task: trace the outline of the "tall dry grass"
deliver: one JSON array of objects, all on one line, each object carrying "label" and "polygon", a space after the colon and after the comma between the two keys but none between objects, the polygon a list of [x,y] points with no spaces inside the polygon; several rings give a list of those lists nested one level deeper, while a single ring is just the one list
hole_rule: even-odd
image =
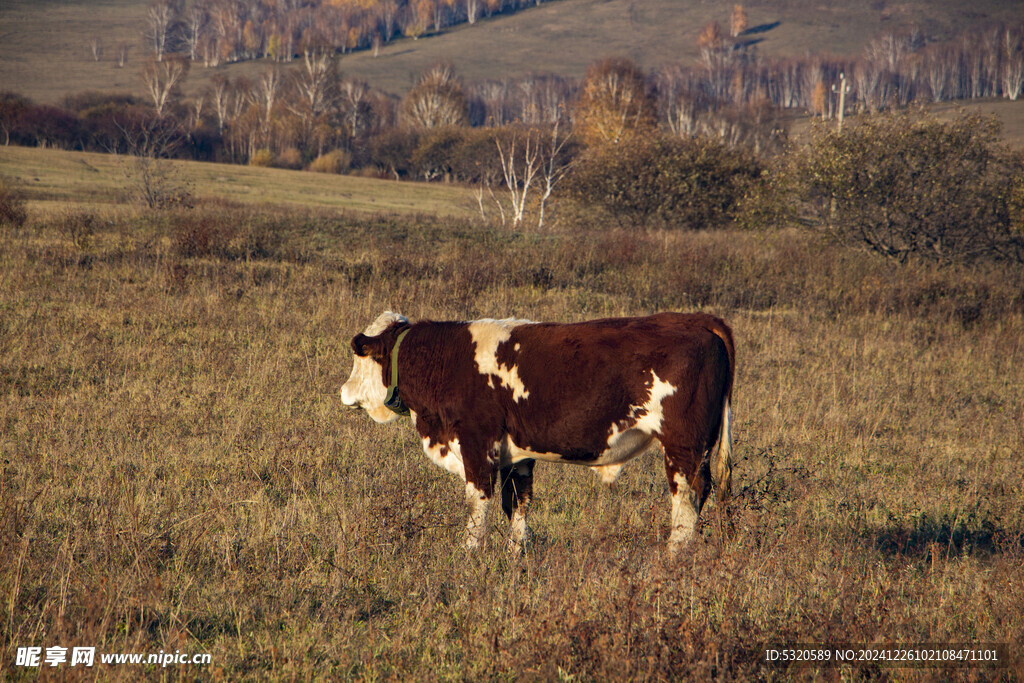
[{"label": "tall dry grass", "polygon": [[[1022,642],[1024,635],[1022,448],[1024,281],[1020,273],[988,269],[897,267],[793,233],[519,235],[437,219],[262,211],[220,204],[160,217],[116,211],[94,217],[89,240],[74,240],[62,221],[37,216],[21,231],[0,236],[0,672],[24,677],[13,664],[17,646],[92,646],[107,652],[211,652],[213,664],[143,671],[171,678],[514,679],[769,679],[818,675],[813,669],[768,668],[761,649],[768,643]],[[471,557],[461,550],[462,486],[427,462],[409,426],[381,427],[341,407],[336,392],[351,367],[347,339],[386,307],[417,317],[450,318],[507,315],[556,320],[703,308],[725,315],[735,329],[739,364],[735,400],[736,499],[704,512],[700,537],[678,563],[663,556],[670,502],[659,457],[648,456],[629,466],[614,491],[602,489],[587,470],[550,465],[538,468],[532,549],[522,561],[505,555],[500,541],[507,528],[494,510],[489,550]],[[822,677],[989,678],[1021,672],[1019,659],[1007,669],[826,669]],[[141,667],[97,665],[100,678],[135,679]]]}]

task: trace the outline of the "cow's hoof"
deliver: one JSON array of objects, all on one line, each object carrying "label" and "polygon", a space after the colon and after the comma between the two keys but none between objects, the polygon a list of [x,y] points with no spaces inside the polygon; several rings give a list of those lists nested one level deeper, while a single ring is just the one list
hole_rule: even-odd
[{"label": "cow's hoof", "polygon": [[526,554],[526,544],[525,540],[514,539],[510,537],[507,542],[506,547],[507,552],[515,557],[520,557]]}]

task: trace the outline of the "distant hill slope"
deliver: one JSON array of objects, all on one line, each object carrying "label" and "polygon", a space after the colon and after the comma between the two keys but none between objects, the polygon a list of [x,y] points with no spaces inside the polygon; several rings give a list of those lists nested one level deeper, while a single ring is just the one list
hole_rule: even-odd
[{"label": "distant hill slope", "polygon": [[[415,75],[437,61],[450,61],[467,80],[478,80],[543,72],[579,76],[594,60],[611,55],[630,57],[649,70],[668,63],[692,63],[696,58],[696,36],[709,21],[719,21],[726,29],[733,2],[694,0],[554,0],[514,15],[497,17],[417,40],[402,39],[385,46],[376,57],[369,51],[343,56],[340,64],[345,75],[361,77],[374,86],[396,94],[406,93]],[[128,91],[143,94],[138,68],[147,51],[142,44],[146,0],[0,0],[0,90],[14,90],[43,103],[57,103],[67,94],[91,89]],[[967,27],[1022,20],[1020,0],[909,0],[905,2],[830,0],[781,0],[744,3],[753,30],[748,37],[766,55],[804,55],[809,53],[860,54],[867,41],[883,32],[918,25],[928,37],[943,38]],[[250,75],[266,67],[262,62],[234,64],[210,70],[195,64],[185,89],[200,90],[214,73]],[[119,69],[115,60],[120,44],[130,45],[128,65]],[[94,62],[91,44],[96,39],[103,53]]]}]

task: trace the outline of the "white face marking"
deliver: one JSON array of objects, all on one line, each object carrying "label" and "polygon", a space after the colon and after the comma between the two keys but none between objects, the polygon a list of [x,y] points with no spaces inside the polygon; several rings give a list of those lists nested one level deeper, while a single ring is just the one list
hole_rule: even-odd
[{"label": "white face marking", "polygon": [[673,478],[678,490],[672,497],[671,530],[668,542],[668,553],[673,556],[695,537],[698,517],[696,506],[696,493],[692,490],[684,476],[676,471]]},{"label": "white face marking", "polygon": [[488,385],[493,388],[492,376],[496,376],[504,387],[511,389],[515,402],[529,398],[529,393],[518,374],[518,369],[515,365],[509,366],[498,363],[496,356],[498,346],[509,339],[513,328],[531,322],[513,319],[497,320],[484,319],[470,323],[468,328],[475,345],[475,359],[479,372],[488,377]]},{"label": "white face marking", "polygon": [[[342,401],[345,405],[362,407],[374,421],[381,423],[396,421],[400,416],[388,409],[384,404],[387,392],[387,386],[383,384],[382,378],[383,366],[372,358],[355,356],[351,375],[340,391]],[[365,329],[363,335],[375,337],[396,323],[408,321],[405,317],[387,310]]]},{"label": "white face marking", "polygon": [[436,443],[432,446],[430,438],[423,438],[424,450],[430,460],[440,467],[458,476],[465,482],[465,474],[460,443],[457,438],[448,443]]},{"label": "white face marking", "polygon": [[468,550],[473,550],[483,547],[486,536],[486,530],[487,508],[489,501],[479,489],[469,481],[466,485],[466,498],[469,509],[469,516],[467,524],[465,545]]}]

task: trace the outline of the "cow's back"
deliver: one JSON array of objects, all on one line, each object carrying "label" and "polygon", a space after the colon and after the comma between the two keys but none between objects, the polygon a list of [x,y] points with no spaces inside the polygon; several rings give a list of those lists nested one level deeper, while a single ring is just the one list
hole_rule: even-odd
[{"label": "cow's back", "polygon": [[731,332],[722,320],[706,314],[664,313],[640,318],[614,318],[568,324],[546,323],[520,325],[511,329],[507,339],[496,347],[496,365],[515,377],[522,388],[517,392],[506,390],[499,396],[506,410],[507,428],[515,444],[533,451],[559,453],[570,459],[586,461],[607,449],[610,432],[651,408],[645,408],[657,394],[670,392],[688,403],[693,393],[710,394],[722,391],[729,378]]}]

